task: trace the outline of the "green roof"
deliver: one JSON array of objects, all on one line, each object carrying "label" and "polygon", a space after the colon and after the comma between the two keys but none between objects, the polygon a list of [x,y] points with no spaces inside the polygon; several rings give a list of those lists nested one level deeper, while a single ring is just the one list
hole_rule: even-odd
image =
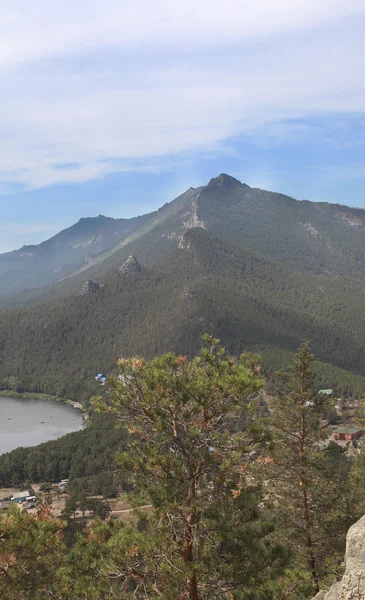
[{"label": "green roof", "polygon": [[333,389],[320,389],[318,393],[320,394],[331,395],[333,394]]},{"label": "green roof", "polygon": [[334,431],[334,433],[347,434],[354,434],[359,431],[361,431],[360,427],[340,427]]}]

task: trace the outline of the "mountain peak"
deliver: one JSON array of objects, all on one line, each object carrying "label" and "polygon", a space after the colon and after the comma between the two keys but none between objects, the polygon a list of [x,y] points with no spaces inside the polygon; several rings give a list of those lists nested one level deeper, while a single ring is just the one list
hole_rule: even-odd
[{"label": "mountain peak", "polygon": [[82,217],[76,222],[74,226],[76,226],[80,224],[91,224],[97,222],[113,221],[115,220],[110,217],[106,217],[105,215],[99,214],[98,216],[92,217]]},{"label": "mountain peak", "polygon": [[130,275],[140,271],[141,267],[136,258],[134,255],[130,255],[123,263],[119,268],[119,272],[124,275]]},{"label": "mountain peak", "polygon": [[218,177],[214,178],[211,179],[207,186],[208,187],[231,187],[239,185],[242,185],[240,181],[231,176],[224,173],[221,173]]}]

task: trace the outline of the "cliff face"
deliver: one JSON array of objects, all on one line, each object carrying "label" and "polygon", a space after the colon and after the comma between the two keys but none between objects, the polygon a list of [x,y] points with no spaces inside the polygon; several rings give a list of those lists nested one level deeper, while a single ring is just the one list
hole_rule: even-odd
[{"label": "cliff face", "polygon": [[345,561],[346,567],[344,575],[341,581],[336,583],[327,591],[320,591],[313,600],[364,600],[365,596],[365,516],[364,516],[348,530],[347,538]]}]

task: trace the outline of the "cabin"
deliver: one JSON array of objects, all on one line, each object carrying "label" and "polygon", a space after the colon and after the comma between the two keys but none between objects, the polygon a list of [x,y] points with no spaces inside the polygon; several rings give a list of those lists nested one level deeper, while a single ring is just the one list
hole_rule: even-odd
[{"label": "cabin", "polygon": [[361,429],[356,427],[341,427],[334,431],[332,435],[334,439],[338,440],[342,440],[351,441],[357,439],[362,436],[363,433]]}]

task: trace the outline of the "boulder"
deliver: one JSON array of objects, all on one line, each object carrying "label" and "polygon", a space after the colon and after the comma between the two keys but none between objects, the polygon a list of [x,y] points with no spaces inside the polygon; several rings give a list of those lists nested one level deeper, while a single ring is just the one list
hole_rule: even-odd
[{"label": "boulder", "polygon": [[365,600],[365,516],[364,516],[350,528],[347,535],[345,562],[346,567],[345,572],[341,581],[337,582],[327,591],[320,591],[313,600]]}]

